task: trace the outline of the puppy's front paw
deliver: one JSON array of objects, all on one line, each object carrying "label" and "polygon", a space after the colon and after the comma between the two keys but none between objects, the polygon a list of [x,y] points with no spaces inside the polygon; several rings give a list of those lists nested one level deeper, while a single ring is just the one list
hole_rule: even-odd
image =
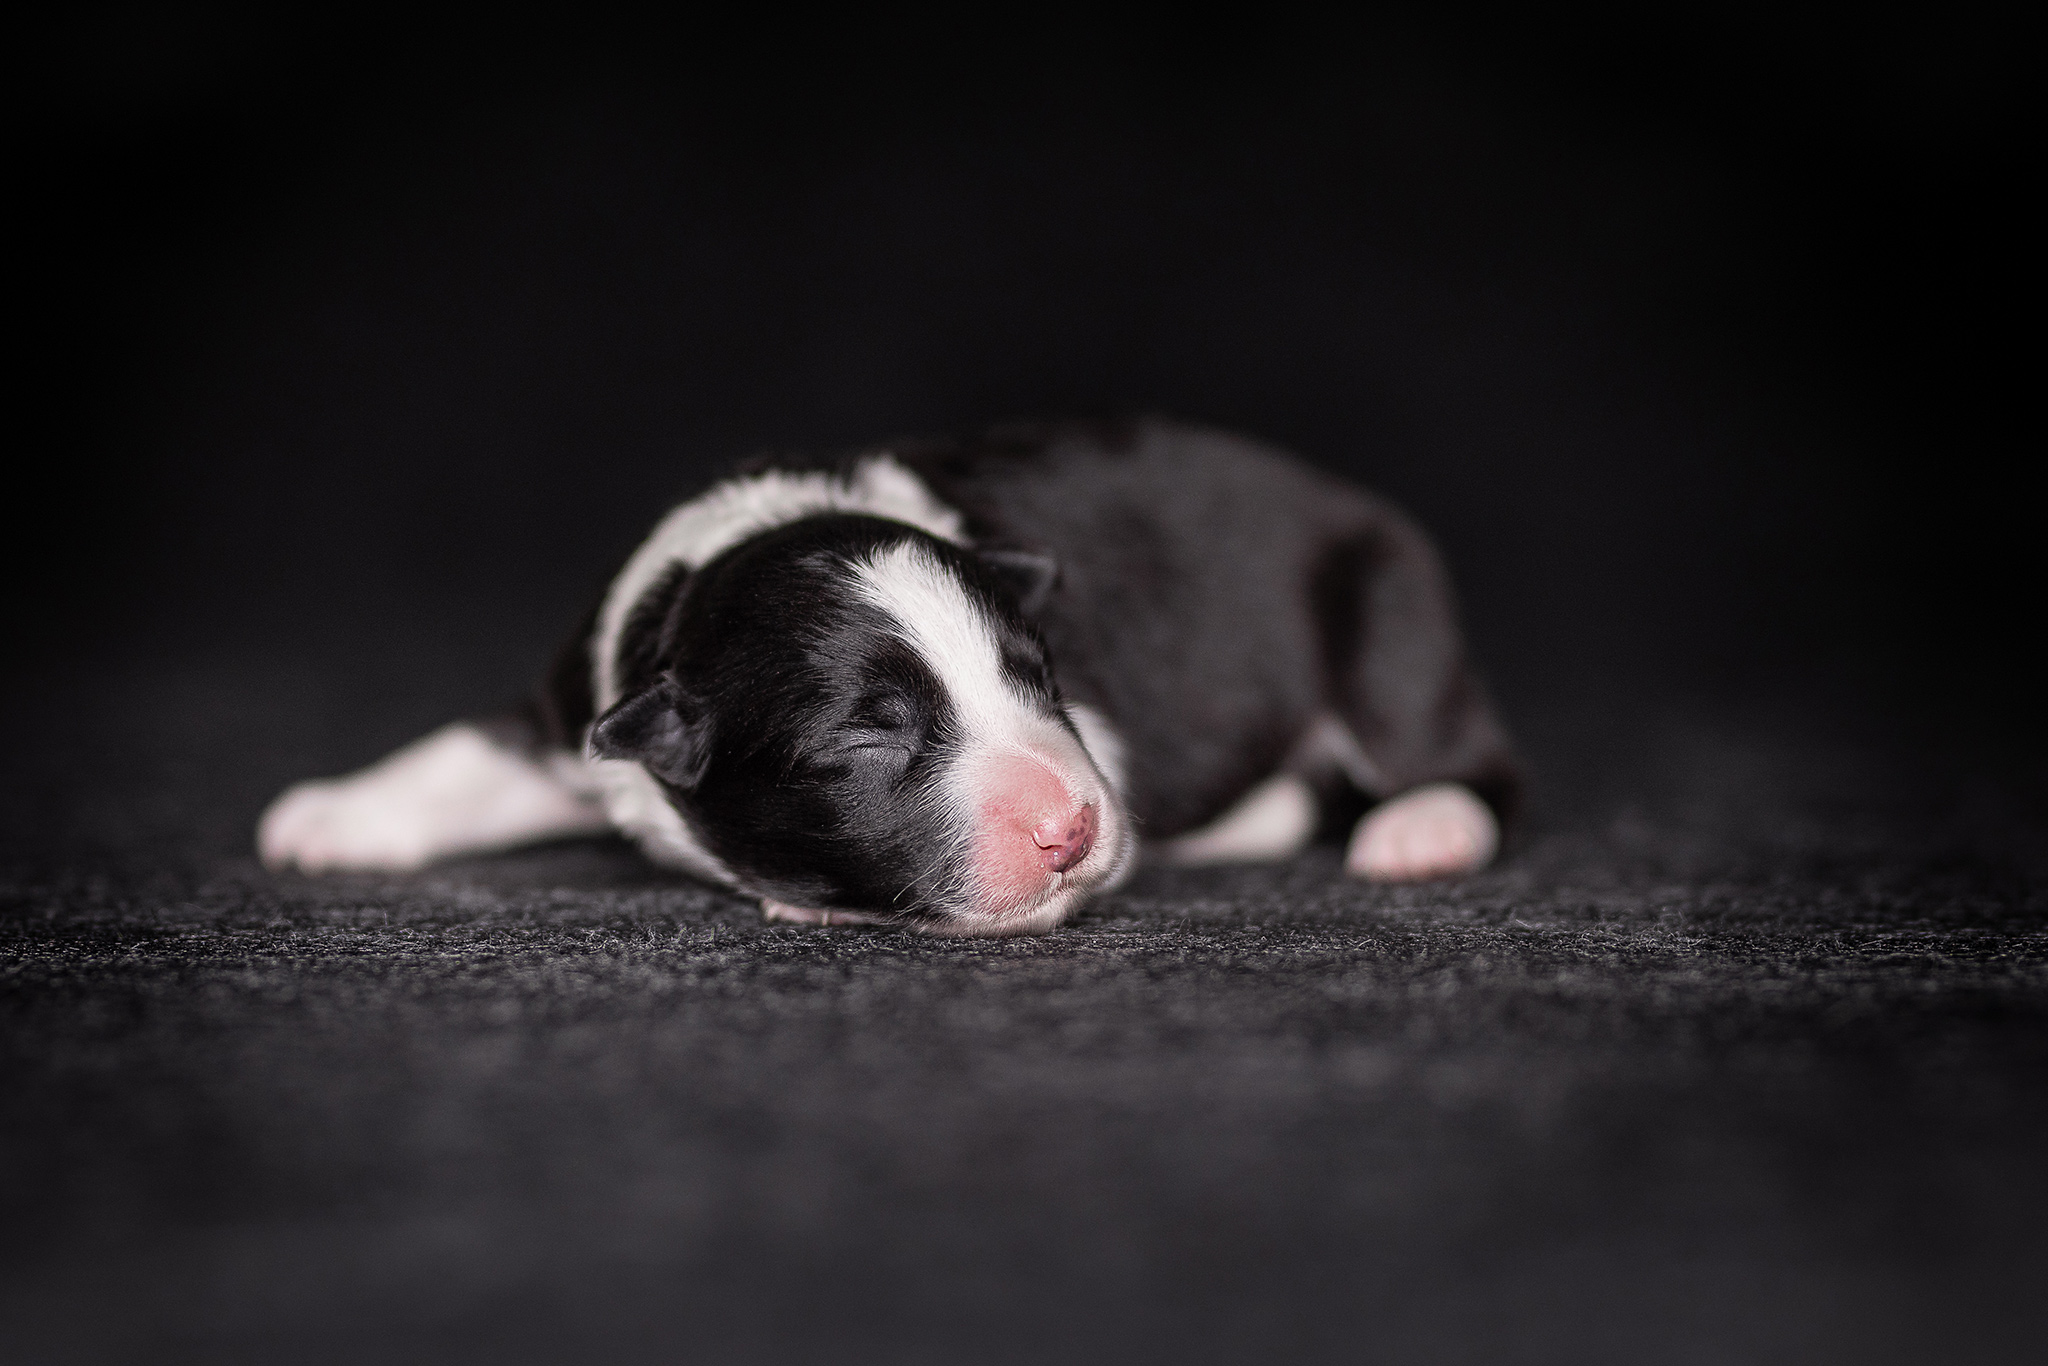
[{"label": "puppy's front paw", "polygon": [[272,868],[296,867],[309,872],[339,869],[410,870],[447,855],[504,848],[538,839],[592,832],[608,824],[600,804],[532,758],[498,746],[473,725],[450,724],[350,777],[296,784],[274,802],[258,824],[258,851]]},{"label": "puppy's front paw", "polygon": [[420,823],[381,797],[345,780],[304,782],[291,787],[267,808],[258,827],[258,850],[263,862],[272,869],[296,868],[308,872],[354,869],[402,871],[415,869],[427,862],[432,853]]},{"label": "puppy's front paw", "polygon": [[1380,881],[1418,880],[1469,873],[1487,865],[1499,847],[1499,827],[1490,809],[1465,787],[1451,782],[1419,787],[1377,807],[1357,824],[1346,853],[1346,871],[1352,875]]}]

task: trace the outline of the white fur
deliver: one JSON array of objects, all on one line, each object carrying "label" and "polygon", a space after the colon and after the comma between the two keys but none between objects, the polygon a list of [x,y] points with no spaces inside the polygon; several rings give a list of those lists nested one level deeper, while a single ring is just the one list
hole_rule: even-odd
[{"label": "white fur", "polygon": [[939,678],[966,734],[980,739],[1032,736],[1059,728],[1044,720],[1005,677],[992,625],[948,567],[915,543],[901,542],[883,548],[854,566],[856,588],[863,598],[892,618],[897,631]]},{"label": "white fur", "polygon": [[470,724],[449,724],[349,777],[296,784],[271,804],[259,823],[258,848],[265,863],[275,868],[407,870],[447,856],[506,848],[549,838],[601,831],[610,824],[600,802],[574,775],[499,746]]},{"label": "white fur", "polygon": [[[899,521],[955,543],[964,539],[960,514],[936,500],[920,480],[885,451],[863,459],[844,481],[823,472],[793,473],[774,471],[725,481],[671,511],[629,559],[606,593],[591,646],[594,700],[600,715],[619,700],[616,654],[625,625],[642,596],[678,562],[694,571],[747,537],[822,512],[861,513]],[[673,808],[659,784],[637,762],[592,760],[590,766],[614,826],[635,840],[653,860],[730,885],[735,879]]]},{"label": "white fur", "polygon": [[1356,876],[1385,881],[1410,880],[1448,876],[1474,871],[1489,862],[1499,847],[1499,827],[1490,809],[1468,789],[1456,783],[1437,783],[1418,787],[1378,806],[1358,823],[1347,848],[1346,870]]},{"label": "white fur", "polygon": [[1273,861],[1289,858],[1305,847],[1314,834],[1318,813],[1316,797],[1306,781],[1293,773],[1279,773],[1250,791],[1221,816],[1206,826],[1148,849],[1148,856],[1171,865],[1192,866],[1231,862]]},{"label": "white fur", "polygon": [[[1072,875],[1056,875],[1050,896],[999,928],[983,924],[962,933],[1032,933],[1057,925],[1085,896],[1124,873],[1132,843],[1120,796],[1087,748],[1066,729],[1040,713],[1004,675],[994,629],[976,600],[944,564],[922,547],[906,541],[882,549],[854,566],[860,594],[890,617],[903,638],[940,679],[967,739],[965,751],[950,764],[949,806],[962,813],[976,810],[976,758],[1001,753],[1023,754],[1050,766],[1073,798],[1097,809],[1098,829],[1094,850]],[[1121,750],[1106,723],[1097,732],[1107,749]]]}]

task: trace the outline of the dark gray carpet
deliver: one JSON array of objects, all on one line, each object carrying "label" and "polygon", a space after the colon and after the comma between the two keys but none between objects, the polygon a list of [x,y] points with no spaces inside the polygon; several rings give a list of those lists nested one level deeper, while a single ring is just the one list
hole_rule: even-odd
[{"label": "dark gray carpet", "polygon": [[2029,1360],[2048,1329],[2048,855],[2036,758],[1809,699],[1766,706],[1634,694],[1511,705],[1540,775],[1532,826],[1499,869],[1463,884],[1384,891],[1343,881],[1328,849],[1272,870],[1147,875],[1050,938],[949,944],[882,932],[769,928],[735,900],[656,875],[614,843],[573,844],[400,878],[268,877],[246,853],[254,812],[279,782],[364,761],[446,709],[415,660],[344,671],[238,656],[19,678],[0,923],[0,1198],[7,1360],[1334,1361],[1780,1362]]}]

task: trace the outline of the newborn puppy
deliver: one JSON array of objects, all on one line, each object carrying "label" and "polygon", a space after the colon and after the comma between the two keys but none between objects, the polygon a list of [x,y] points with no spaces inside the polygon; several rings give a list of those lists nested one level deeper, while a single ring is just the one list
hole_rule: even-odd
[{"label": "newborn puppy", "polygon": [[1287,858],[1310,840],[1325,809],[1376,801],[1350,832],[1346,869],[1364,878],[1407,879],[1467,873],[1490,860],[1517,781],[1507,739],[1465,657],[1446,576],[1424,533],[1389,504],[1247,439],[1153,420],[1129,426],[1002,429],[976,441],[902,443],[833,461],[761,460],[670,512],[625,565],[526,707],[512,715],[447,726],[352,777],[293,786],[262,817],[259,850],[272,867],[405,869],[447,856],[616,827],[658,861],[758,896],[768,917],[821,924],[883,923],[950,936],[1049,931],[1145,856],[1182,864]]}]

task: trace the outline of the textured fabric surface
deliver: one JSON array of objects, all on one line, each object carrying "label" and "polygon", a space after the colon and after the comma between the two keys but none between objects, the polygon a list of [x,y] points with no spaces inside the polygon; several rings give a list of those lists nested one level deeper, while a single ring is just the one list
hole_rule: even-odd
[{"label": "textured fabric surface", "polygon": [[428,685],[451,642],[395,663],[303,665],[239,656],[18,679],[0,923],[0,1302],[12,1360],[1646,1361],[2027,1360],[2048,1328],[2048,849],[2031,761],[1814,701],[1765,707],[1614,695],[1514,707],[1538,778],[1532,822],[1496,870],[1459,884],[1380,890],[1343,880],[1332,848],[1271,869],[1147,873],[1056,935],[1012,942],[934,942],[888,932],[767,926],[743,903],[654,872],[615,841],[571,843],[397,878],[268,876],[247,850],[255,812],[280,782],[361,762],[441,718],[446,699]]}]

